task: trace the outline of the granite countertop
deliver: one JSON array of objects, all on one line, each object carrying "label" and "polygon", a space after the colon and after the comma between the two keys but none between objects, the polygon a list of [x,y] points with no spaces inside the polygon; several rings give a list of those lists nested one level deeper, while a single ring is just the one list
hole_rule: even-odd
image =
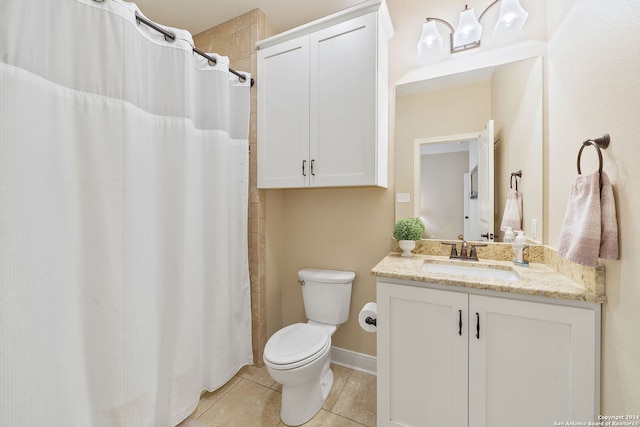
[{"label": "granite countertop", "polygon": [[[422,282],[427,282],[468,288],[493,290],[512,293],[547,297],[551,298],[602,303],[606,302],[606,296],[597,294],[544,264],[538,263],[532,263],[527,267],[516,266],[511,261],[495,260],[466,261],[452,260],[445,256],[425,255],[415,255],[411,257],[402,257],[397,253],[390,253],[377,264],[370,272],[374,276]],[[514,271],[522,280],[516,281],[443,273],[439,273],[424,271],[422,267],[425,262],[490,268]]]}]

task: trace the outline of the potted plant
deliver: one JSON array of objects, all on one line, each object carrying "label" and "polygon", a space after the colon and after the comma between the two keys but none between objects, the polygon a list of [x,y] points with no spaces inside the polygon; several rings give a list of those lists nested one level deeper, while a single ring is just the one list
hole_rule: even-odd
[{"label": "potted plant", "polygon": [[394,225],[393,236],[399,243],[399,245],[403,252],[400,256],[407,257],[411,257],[412,255],[411,250],[415,248],[415,241],[422,239],[425,231],[425,227],[421,219],[417,217],[408,217],[400,220]]}]

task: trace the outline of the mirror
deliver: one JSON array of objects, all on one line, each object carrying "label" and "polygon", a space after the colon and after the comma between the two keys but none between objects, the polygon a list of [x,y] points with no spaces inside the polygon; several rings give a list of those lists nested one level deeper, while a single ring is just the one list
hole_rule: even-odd
[{"label": "mirror", "polygon": [[[426,225],[426,238],[457,239],[460,234],[467,240],[501,240],[504,233],[500,228],[507,195],[515,181],[511,179],[511,173],[522,170],[522,177],[517,179],[518,190],[522,197],[522,225],[526,237],[542,244],[542,202],[543,180],[542,153],[542,57],[526,59],[404,84],[396,86],[395,158],[396,192],[413,194],[412,203],[396,203],[396,217],[421,216]],[[493,135],[483,148],[475,140],[486,130],[488,123],[493,123]],[[478,186],[476,199],[473,186]]]}]

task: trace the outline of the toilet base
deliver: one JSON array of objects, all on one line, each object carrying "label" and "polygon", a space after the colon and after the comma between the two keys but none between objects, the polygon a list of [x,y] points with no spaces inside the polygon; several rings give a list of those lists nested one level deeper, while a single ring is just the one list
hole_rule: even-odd
[{"label": "toilet base", "polygon": [[288,426],[298,426],[307,422],[321,409],[329,394],[333,383],[333,372],[329,367],[330,359],[327,359],[324,371],[320,380],[316,382],[296,385],[282,386],[281,420]]}]

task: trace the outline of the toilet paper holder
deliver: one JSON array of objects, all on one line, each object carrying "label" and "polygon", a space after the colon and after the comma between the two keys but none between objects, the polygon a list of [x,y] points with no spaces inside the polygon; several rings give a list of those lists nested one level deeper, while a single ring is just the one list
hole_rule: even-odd
[{"label": "toilet paper holder", "polygon": [[361,328],[367,332],[376,332],[377,328],[377,306],[375,302],[367,302],[363,307],[359,313],[358,317],[358,321]]}]

